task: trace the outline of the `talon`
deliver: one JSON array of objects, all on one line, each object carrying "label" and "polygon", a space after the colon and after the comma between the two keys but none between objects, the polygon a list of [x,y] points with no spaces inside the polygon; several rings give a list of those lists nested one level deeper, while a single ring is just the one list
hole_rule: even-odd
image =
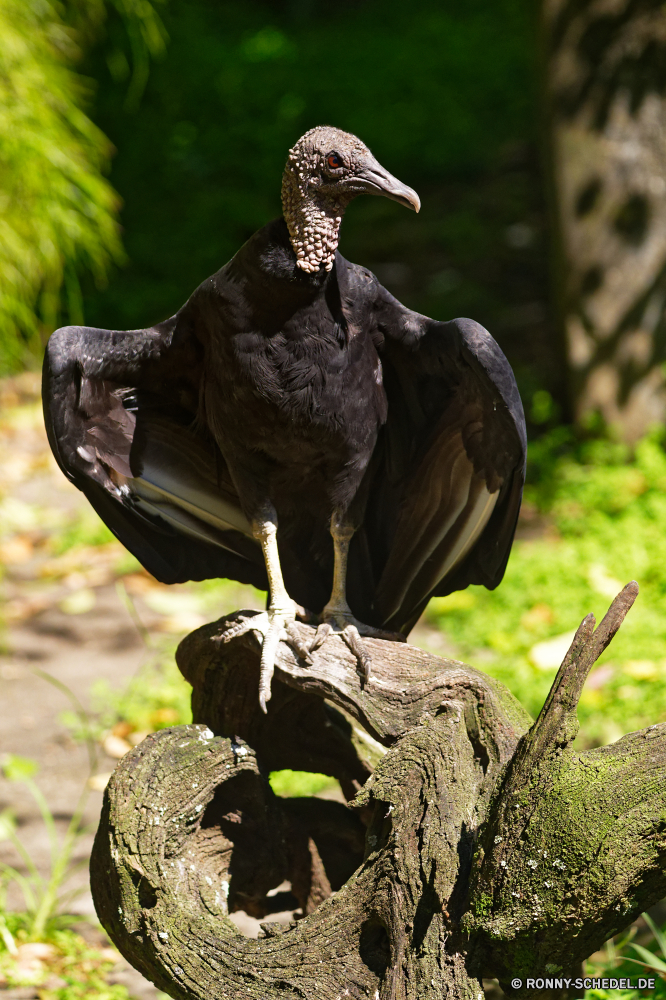
[{"label": "talon", "polygon": [[289,644],[303,661],[311,665],[313,661],[310,654],[310,650],[303,642],[294,627],[294,623],[289,623],[286,628],[286,636]]},{"label": "talon", "polygon": [[271,684],[274,672],[275,659],[283,627],[281,622],[272,622],[266,635],[263,643],[260,667],[259,692],[259,701],[264,713],[267,711],[266,704],[271,699]]},{"label": "talon", "polygon": [[253,619],[243,618],[238,621],[226,627],[222,632],[217,635],[212,637],[215,642],[226,643],[244,634],[248,631],[252,630],[253,627],[250,623]]},{"label": "talon", "polygon": [[267,714],[267,702],[271,699],[272,695],[271,685],[274,672],[274,658],[264,663],[263,652],[260,671],[259,690],[259,702],[262,713]]},{"label": "talon", "polygon": [[273,676],[278,646],[281,641],[287,641],[291,646],[301,642],[295,634],[291,634],[291,628],[294,622],[294,611],[288,607],[282,606],[270,608],[265,612],[258,613],[236,622],[220,635],[215,637],[215,641],[226,642],[250,631],[258,633],[262,646],[260,665],[259,692],[259,703],[263,712],[267,713],[267,703],[271,697],[271,684]]},{"label": "talon", "polygon": [[317,628],[315,636],[309,648],[309,652],[311,653],[318,649],[333,632],[333,628],[331,624],[327,622],[321,622]]},{"label": "talon", "polygon": [[342,630],[341,635],[351,651],[356,657],[362,672],[362,676],[365,683],[367,683],[370,677],[372,662],[372,658],[365,648],[360,636],[358,629],[355,625],[349,624]]},{"label": "talon", "polygon": [[403,635],[363,624],[356,619],[346,605],[342,607],[334,607],[328,606],[323,613],[324,619],[318,627],[313,641],[310,646],[311,653],[321,646],[331,634],[338,634],[356,658],[363,682],[367,683],[371,674],[372,658],[363,641],[362,637],[367,637],[393,641],[406,641]]}]

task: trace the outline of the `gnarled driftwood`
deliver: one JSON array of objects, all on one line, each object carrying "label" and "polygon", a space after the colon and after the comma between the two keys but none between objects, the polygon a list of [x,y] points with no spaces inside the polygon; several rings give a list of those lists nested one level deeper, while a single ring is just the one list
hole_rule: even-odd
[{"label": "gnarled driftwood", "polygon": [[[615,633],[635,597],[638,587],[628,584],[595,632],[592,615],[584,620],[534,725],[504,686],[468,666],[401,644],[370,640],[374,673],[363,687],[353,657],[341,640],[329,639],[307,667],[283,644],[267,717],[258,707],[259,647],[251,633],[224,645],[216,641],[221,623],[203,627],[185,639],[178,652],[179,666],[193,687],[194,723],[153,734],[121,761],[108,787],[91,865],[93,893],[101,921],[126,958],[174,998],[257,1000],[462,997],[479,1000],[482,976],[497,976],[506,991],[520,997],[511,979],[563,977],[615,932],[666,893],[666,724],[629,735],[610,747],[574,752],[577,701],[587,672]],[[327,773],[338,778],[351,805],[313,799],[278,799],[268,786],[268,772],[286,767]],[[226,915],[238,908],[262,917],[276,910],[269,892],[288,878],[304,917],[288,926],[266,923],[260,940],[243,937]]]}]

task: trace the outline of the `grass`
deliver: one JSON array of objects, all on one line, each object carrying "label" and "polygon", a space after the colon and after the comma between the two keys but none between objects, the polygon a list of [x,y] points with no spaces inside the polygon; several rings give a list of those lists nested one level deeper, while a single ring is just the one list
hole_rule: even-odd
[{"label": "grass", "polygon": [[[23,784],[30,792],[39,810],[50,844],[50,869],[46,876],[42,874],[21,840],[13,813],[9,808],[0,813],[0,840],[11,841],[23,872],[5,862],[0,863],[0,988],[38,987],[40,1000],[130,1000],[125,986],[107,984],[107,977],[120,957],[114,948],[92,948],[70,925],[82,919],[68,914],[67,909],[78,892],[65,889],[68,879],[80,865],[72,864],[72,854],[83,831],[81,821],[89,787],[84,788],[63,837],[59,838],[54,817],[35,778],[38,769],[35,761],[7,753],[2,760],[2,770],[9,781]],[[23,893],[25,908],[22,912],[8,910],[6,903],[7,886],[14,881]],[[91,771],[94,765],[94,756],[91,760]]]},{"label": "grass", "polygon": [[[91,785],[86,782],[62,837],[59,837],[55,820],[45,796],[35,779],[39,766],[34,760],[8,752],[0,757],[0,769],[8,782],[22,785],[28,790],[38,809],[47,834],[50,852],[49,873],[43,874],[22,842],[12,808],[7,808],[0,812],[0,841],[10,841],[24,871],[0,861],[0,935],[6,948],[13,953],[12,937],[4,917],[6,894],[9,883],[15,883],[22,893],[25,906],[21,919],[21,928],[28,942],[40,942],[72,920],[67,915],[67,908],[82,890],[65,889],[67,881],[81,865],[72,862],[76,845],[87,830],[82,823]],[[97,770],[97,750],[88,715],[76,696],[64,683],[37,668],[36,673],[67,696],[72,705],[88,750],[89,780]]]},{"label": "grass", "polygon": [[307,772],[292,771],[287,769],[271,773],[269,778],[271,787],[275,795],[285,797],[304,797],[313,796],[323,791],[338,788],[338,781],[326,775]]},{"label": "grass", "polygon": [[0,912],[0,919],[5,930],[5,938],[13,943],[10,949],[0,943],[0,988],[37,987],[40,1000],[131,1000],[126,987],[119,984],[109,985],[106,979],[121,956],[111,947],[94,947],[86,943],[83,937],[71,929],[53,930],[46,939],[37,944],[27,942],[21,914],[12,913],[4,915]]},{"label": "grass", "polygon": [[[616,981],[609,989],[591,989],[586,992],[586,1000],[633,1000],[646,994],[658,1000],[666,999],[666,928],[660,928],[646,912],[624,932],[606,943],[602,951],[586,962],[585,972],[587,976]],[[622,979],[631,980],[635,985],[640,978],[654,980],[654,989],[619,989],[616,984]]]}]

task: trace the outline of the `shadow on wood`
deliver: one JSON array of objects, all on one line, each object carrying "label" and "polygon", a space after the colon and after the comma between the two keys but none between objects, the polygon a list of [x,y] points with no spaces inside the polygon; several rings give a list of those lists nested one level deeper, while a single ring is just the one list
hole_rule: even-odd
[{"label": "shadow on wood", "polygon": [[[631,734],[609,747],[578,753],[571,746],[577,731],[576,708],[585,677],[618,628],[636,596],[637,585],[627,585],[595,632],[592,615],[583,620],[543,709],[534,725],[504,686],[471,667],[401,644],[368,640],[374,661],[371,680],[362,687],[352,655],[341,640],[325,643],[307,668],[282,644],[267,717],[258,707],[259,647],[251,633],[224,645],[216,641],[221,622],[200,628],[181,643],[177,662],[192,686],[195,724],[154,733],[120,762],[109,785],[91,863],[92,891],[102,924],[128,961],[174,998],[281,998],[392,998],[462,997],[479,1000],[482,976],[498,977],[507,994],[538,996],[538,992],[511,989],[513,977],[553,979],[550,996],[567,992],[557,981],[666,892],[666,724]],[[324,772],[338,778],[351,806],[316,799],[282,800],[270,791],[268,772],[284,768]],[[263,939],[242,937],[226,914],[240,908],[260,917],[272,912],[269,891],[288,878],[304,917],[288,926],[265,923]]]}]

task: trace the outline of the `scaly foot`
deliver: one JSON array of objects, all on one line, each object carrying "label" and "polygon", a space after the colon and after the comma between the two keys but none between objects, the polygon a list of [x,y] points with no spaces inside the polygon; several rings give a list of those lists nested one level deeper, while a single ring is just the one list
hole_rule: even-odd
[{"label": "scaly foot", "polygon": [[271,697],[271,683],[274,672],[277,649],[280,641],[286,641],[297,654],[308,663],[312,663],[309,649],[303,644],[294,627],[298,607],[292,601],[291,606],[269,608],[268,611],[241,618],[218,637],[221,642],[227,642],[249,631],[255,631],[263,637],[262,650],[260,665],[259,700],[262,711],[266,713],[266,706]]},{"label": "scaly foot", "polygon": [[363,679],[367,682],[371,674],[372,659],[360,636],[387,640],[405,642],[405,636],[400,633],[387,631],[363,624],[355,618],[347,605],[335,606],[327,605],[324,609],[313,641],[308,651],[313,652],[317,649],[332,635],[338,634],[356,657]]}]

